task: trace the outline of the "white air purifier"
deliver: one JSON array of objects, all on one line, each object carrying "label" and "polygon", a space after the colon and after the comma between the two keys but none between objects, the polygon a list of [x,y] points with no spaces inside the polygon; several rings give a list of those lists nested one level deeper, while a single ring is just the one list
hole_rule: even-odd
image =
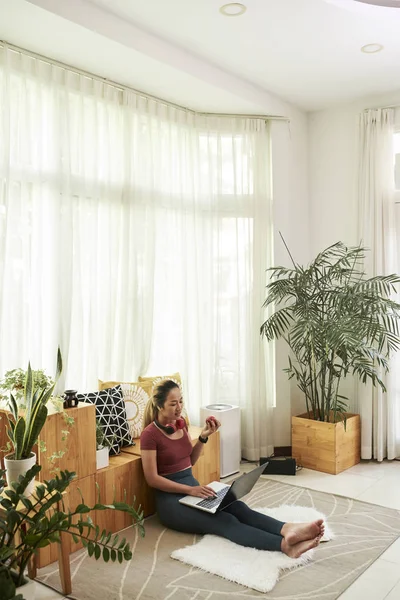
[{"label": "white air purifier", "polygon": [[221,424],[220,432],[220,476],[225,477],[240,471],[241,452],[241,436],[240,413],[240,407],[228,404],[222,404],[215,403],[200,408],[201,425],[204,425],[206,418],[213,415]]}]

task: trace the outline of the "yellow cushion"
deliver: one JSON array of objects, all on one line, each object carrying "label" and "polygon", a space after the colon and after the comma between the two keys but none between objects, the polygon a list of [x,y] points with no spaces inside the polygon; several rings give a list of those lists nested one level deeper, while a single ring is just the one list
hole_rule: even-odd
[{"label": "yellow cushion", "polygon": [[101,390],[121,385],[127,416],[127,420],[129,427],[130,433],[133,438],[139,438],[143,429],[143,421],[144,411],[147,404],[152,395],[152,385],[150,381],[140,382],[118,382],[112,381],[104,382],[99,379],[99,389]]},{"label": "yellow cushion", "polygon": [[[181,377],[179,371],[171,375],[157,376],[148,376],[144,377],[139,375],[139,382],[144,383],[151,383],[152,390],[151,393],[153,396],[154,389],[161,381],[166,380],[171,380],[175,382],[179,387],[182,392],[182,382]],[[190,421],[184,404],[182,412],[182,416],[185,420],[189,428],[190,425]]]},{"label": "yellow cushion", "polygon": [[138,380],[141,382],[151,381],[153,387],[157,385],[163,380],[171,380],[178,384],[181,388],[182,384],[181,377],[179,372],[175,373],[171,375],[159,376],[139,376]]}]

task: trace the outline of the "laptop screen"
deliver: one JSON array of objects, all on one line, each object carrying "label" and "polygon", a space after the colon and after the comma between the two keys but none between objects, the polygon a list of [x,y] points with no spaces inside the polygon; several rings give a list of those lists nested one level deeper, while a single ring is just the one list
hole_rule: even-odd
[{"label": "laptop screen", "polygon": [[250,492],[268,464],[267,462],[240,476],[240,477],[233,482],[228,492],[221,503],[219,507],[220,510],[228,506],[237,500],[242,498]]}]

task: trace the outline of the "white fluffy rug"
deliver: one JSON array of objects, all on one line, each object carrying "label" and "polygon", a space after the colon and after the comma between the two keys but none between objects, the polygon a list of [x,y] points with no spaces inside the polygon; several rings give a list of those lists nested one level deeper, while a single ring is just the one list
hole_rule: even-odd
[{"label": "white fluffy rug", "polygon": [[[176,550],[170,556],[175,559],[231,581],[264,593],[271,591],[279,580],[280,571],[291,569],[311,561],[316,550],[311,550],[304,554],[298,559],[293,559],[280,552],[264,551],[240,546],[221,537],[206,534],[198,543]],[[289,505],[283,505],[276,508],[255,508],[260,512],[285,522],[308,522],[321,518],[325,519],[324,515],[313,508]],[[332,532],[325,522],[326,528],[324,537],[322,541],[327,541],[333,538]]]}]

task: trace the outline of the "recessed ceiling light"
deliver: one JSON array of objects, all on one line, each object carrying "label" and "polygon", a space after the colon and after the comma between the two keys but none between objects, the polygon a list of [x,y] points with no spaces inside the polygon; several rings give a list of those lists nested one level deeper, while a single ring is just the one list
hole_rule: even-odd
[{"label": "recessed ceiling light", "polygon": [[384,46],[380,44],[376,43],[372,43],[370,44],[364,45],[361,49],[362,52],[371,54],[379,52],[383,50]]},{"label": "recessed ceiling light", "polygon": [[240,16],[246,12],[247,8],[244,4],[238,3],[234,2],[236,3],[229,3],[222,6],[219,9],[222,15],[232,17]]}]

